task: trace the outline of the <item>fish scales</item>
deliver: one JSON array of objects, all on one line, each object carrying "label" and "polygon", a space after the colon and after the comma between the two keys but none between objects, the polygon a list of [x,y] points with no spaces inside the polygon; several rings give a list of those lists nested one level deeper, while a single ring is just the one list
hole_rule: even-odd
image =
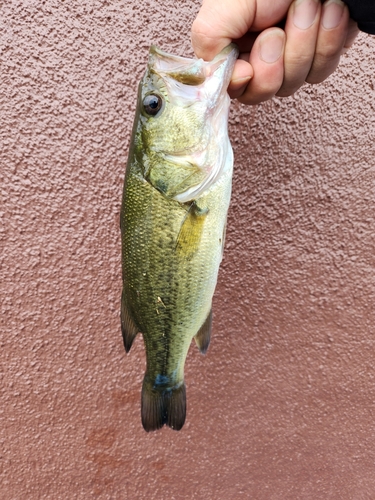
[{"label": "fish scales", "polygon": [[[210,75],[218,71],[208,64],[168,55],[153,47],[150,51],[149,69],[140,85],[137,109],[125,180],[121,217],[123,270],[122,325],[125,347],[128,352],[137,331],[142,333],[145,345],[147,365],[142,391],[142,424],[147,431],[158,429],[166,424],[178,431],[185,422],[186,404],[184,373],[184,363],[193,336],[203,353],[207,349],[210,335],[212,297],[215,289],[218,270],[222,256],[227,209],[230,201],[232,166],[232,155],[225,124],[222,138],[224,142],[215,149],[208,141],[214,140],[207,131],[207,120],[219,106],[216,102],[200,109],[199,99],[193,95],[193,103],[182,101],[173,102],[172,92],[165,89],[176,81],[179,85],[178,92],[185,86],[193,87],[188,81],[198,82],[195,88],[198,97],[204,90],[204,86]],[[219,67],[225,64],[230,67],[221,68],[222,74],[216,75],[216,96],[229,100],[226,89],[237,52],[234,47],[229,47],[211,63]],[[159,57],[159,66],[173,66],[185,64],[183,69],[175,70],[173,75],[152,77]],[[164,99],[162,112],[147,108],[151,116],[144,111],[150,95],[155,99]],[[183,110],[185,119],[177,131],[175,126]],[[214,160],[217,168],[221,170],[216,177],[212,173]],[[226,122],[228,102],[223,111]],[[186,121],[187,109],[190,114],[190,121]],[[202,149],[206,151],[202,162]],[[153,128],[155,123],[162,129]],[[192,127],[189,134],[185,128]],[[213,179],[207,183],[208,175]]]}]

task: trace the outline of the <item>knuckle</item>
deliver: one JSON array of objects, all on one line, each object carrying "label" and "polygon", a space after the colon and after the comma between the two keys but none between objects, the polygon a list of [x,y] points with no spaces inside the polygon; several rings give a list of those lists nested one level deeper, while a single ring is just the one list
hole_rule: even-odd
[{"label": "knuckle", "polygon": [[335,60],[331,60],[329,64],[319,64],[319,62],[314,62],[313,66],[309,74],[306,79],[306,83],[315,84],[321,83],[332,74],[335,70],[339,62],[339,56]]},{"label": "knuckle", "polygon": [[194,35],[199,35],[199,36],[206,33],[207,29],[207,25],[203,22],[202,21],[200,17],[197,17],[193,22],[191,30]]},{"label": "knuckle", "polygon": [[315,54],[315,59],[322,61],[326,61],[328,63],[333,60],[335,60],[340,53],[342,48],[342,44],[341,43],[338,47],[336,44],[327,44],[322,47],[323,48],[318,48]]},{"label": "knuckle", "polygon": [[192,44],[197,56],[199,57],[211,51],[213,46],[215,45],[216,38],[216,34],[212,27],[205,21],[198,17],[195,20],[192,25],[191,32],[191,36]]}]

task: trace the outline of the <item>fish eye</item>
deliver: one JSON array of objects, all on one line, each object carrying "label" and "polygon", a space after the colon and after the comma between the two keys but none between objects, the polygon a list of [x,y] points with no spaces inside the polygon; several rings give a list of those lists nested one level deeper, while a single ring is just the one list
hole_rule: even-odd
[{"label": "fish eye", "polygon": [[149,115],[154,116],[160,111],[163,102],[161,97],[159,95],[155,94],[148,94],[143,100],[143,105],[145,112]]}]

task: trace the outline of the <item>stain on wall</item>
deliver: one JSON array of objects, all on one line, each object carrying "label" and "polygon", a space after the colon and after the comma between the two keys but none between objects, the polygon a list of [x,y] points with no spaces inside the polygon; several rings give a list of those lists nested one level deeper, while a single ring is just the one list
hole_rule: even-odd
[{"label": "stain on wall", "polygon": [[188,412],[186,425],[179,434],[168,429],[146,435],[140,423],[140,394],[145,362],[142,339],[137,338],[129,356],[124,353],[119,324],[119,303],[121,287],[119,215],[123,177],[139,79],[144,69],[150,43],[177,54],[191,56],[189,29],[199,7],[199,1],[56,1],[32,2],[22,0],[0,4],[0,34],[0,297],[0,375],[0,499],[136,499],[299,499],[372,498],[375,487],[373,470],[375,443],[374,415],[375,281],[375,185],[374,38],[362,34],[337,71],[325,84],[301,89],[294,97],[247,108],[233,102],[229,126],[236,158],[233,197],[228,224],[226,251],[214,304],[213,341],[205,358],[192,346],[187,362]]}]

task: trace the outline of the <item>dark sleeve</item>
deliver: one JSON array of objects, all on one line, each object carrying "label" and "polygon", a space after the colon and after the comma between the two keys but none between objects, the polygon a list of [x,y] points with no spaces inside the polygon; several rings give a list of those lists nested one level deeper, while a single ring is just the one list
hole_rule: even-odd
[{"label": "dark sleeve", "polygon": [[358,24],[359,29],[370,34],[375,34],[375,0],[344,0],[349,8],[351,18],[355,20]]}]

